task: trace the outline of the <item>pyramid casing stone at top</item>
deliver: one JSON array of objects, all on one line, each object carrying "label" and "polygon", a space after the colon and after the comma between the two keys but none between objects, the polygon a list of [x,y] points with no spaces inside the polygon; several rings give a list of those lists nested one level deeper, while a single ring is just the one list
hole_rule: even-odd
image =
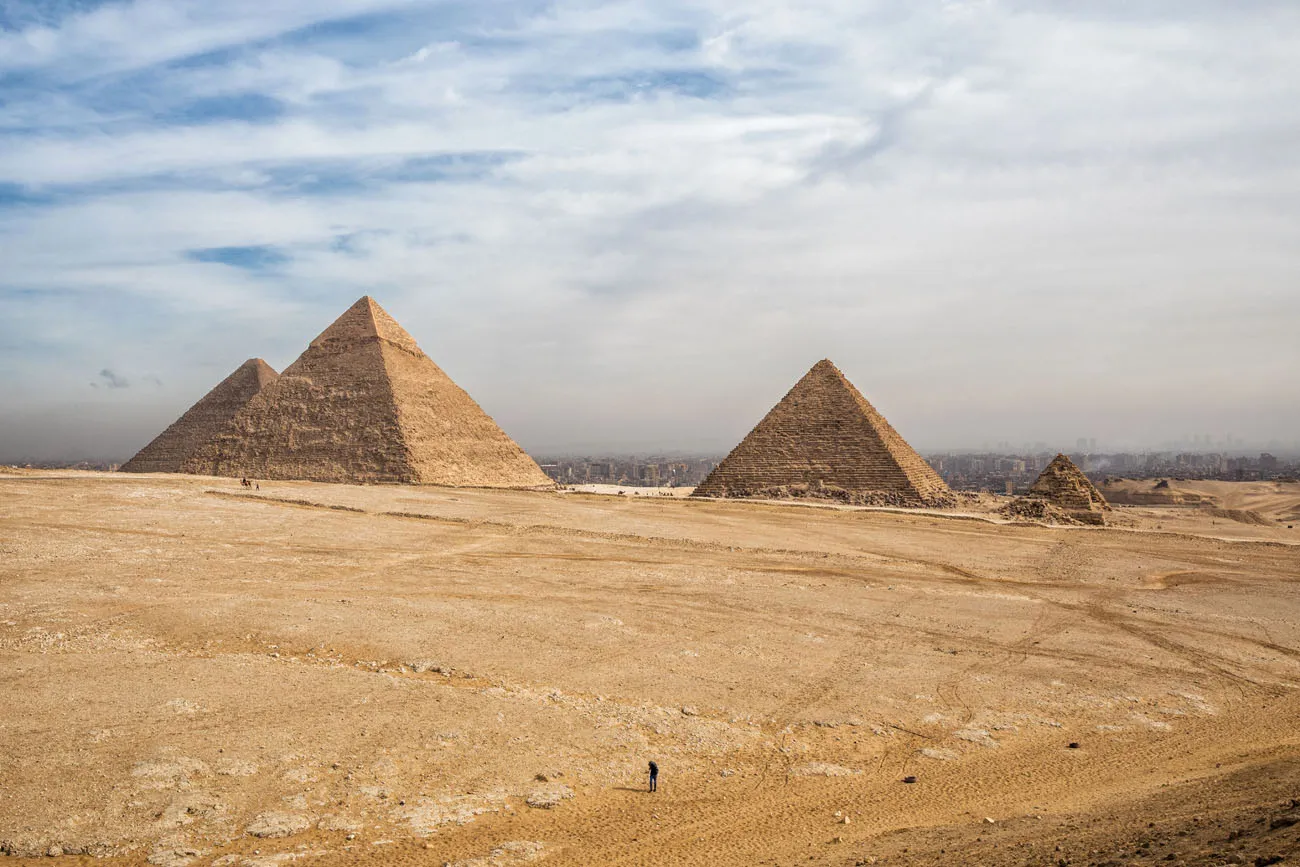
[{"label": "pyramid casing stone at top", "polygon": [[940,507],[955,505],[955,497],[940,477],[904,440],[829,360],[822,360],[809,371],[695,490],[693,496],[724,497],[824,497],[860,504]]},{"label": "pyramid casing stone at top", "polygon": [[325,330],[277,380],[236,415],[227,428],[184,464],[187,472],[266,479],[297,479],[333,482],[402,483],[546,489],[554,485],[538,466],[477,404],[425,355],[407,332],[369,297],[363,297]]},{"label": "pyramid casing stone at top", "polygon": [[1109,505],[1101,493],[1078,467],[1064,454],[1058,454],[1041,473],[1028,492],[1028,497],[1043,499],[1068,512],[1091,512],[1109,509]]},{"label": "pyramid casing stone at top", "polygon": [[277,378],[276,372],[262,359],[254,358],[246,361],[119,469],[125,472],[182,472],[183,463],[204,445],[221,432],[236,414],[257,394]]}]

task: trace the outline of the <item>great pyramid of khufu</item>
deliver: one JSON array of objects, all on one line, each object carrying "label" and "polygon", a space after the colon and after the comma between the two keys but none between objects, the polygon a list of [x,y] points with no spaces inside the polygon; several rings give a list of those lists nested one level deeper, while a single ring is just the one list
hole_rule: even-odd
[{"label": "great pyramid of khufu", "polygon": [[273,384],[249,401],[224,430],[184,463],[185,472],[264,479],[289,479],[361,483],[401,483],[514,488],[550,488],[554,484],[522,449],[419,348],[411,336],[370,297],[363,297],[318,336]]},{"label": "great pyramid of khufu", "polygon": [[126,472],[182,472],[183,462],[219,433],[248,402],[279,375],[261,358],[253,358],[245,362],[119,469]]},{"label": "great pyramid of khufu", "polygon": [[1058,454],[1043,471],[1028,492],[1028,497],[1043,499],[1068,512],[1091,512],[1109,509],[1108,503],[1100,492],[1077,466],[1064,454]]},{"label": "great pyramid of khufu", "polygon": [[821,497],[861,504],[915,506],[954,506],[956,498],[935,471],[921,458],[828,359],[818,362],[694,491],[693,496],[722,497]]}]

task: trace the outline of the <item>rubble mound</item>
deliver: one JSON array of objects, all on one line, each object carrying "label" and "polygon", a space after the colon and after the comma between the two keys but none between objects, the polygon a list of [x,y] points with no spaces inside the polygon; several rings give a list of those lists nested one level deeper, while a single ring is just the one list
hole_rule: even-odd
[{"label": "rubble mound", "polygon": [[1044,499],[1020,497],[999,509],[997,515],[1016,520],[1025,520],[1052,525],[1077,525],[1082,523],[1063,510]]},{"label": "rubble mound", "polygon": [[254,358],[246,361],[119,469],[125,472],[181,472],[184,462],[219,433],[250,400],[278,378],[278,374],[262,359]]},{"label": "rubble mound", "polygon": [[322,333],[280,377],[249,400],[222,431],[183,463],[184,472],[224,476],[357,483],[403,483],[502,488],[553,488],[553,483],[521,448],[421,350],[412,337],[368,295],[359,300]]},{"label": "rubble mound", "polygon": [[692,497],[816,497],[873,504],[915,507],[955,507],[957,499],[939,476],[906,442],[828,359],[816,363],[807,373],[693,492]]},{"label": "rubble mound", "polygon": [[916,505],[915,500],[907,494],[893,491],[852,491],[833,485],[817,482],[810,484],[785,485],[751,489],[729,489],[728,496],[775,500],[798,499],[822,500],[857,506],[892,507],[910,507]]}]

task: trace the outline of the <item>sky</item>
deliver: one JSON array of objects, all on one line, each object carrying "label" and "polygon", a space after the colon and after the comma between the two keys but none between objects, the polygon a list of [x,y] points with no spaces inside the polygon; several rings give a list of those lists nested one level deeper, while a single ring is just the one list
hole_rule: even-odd
[{"label": "sky", "polygon": [[245,359],[260,356],[280,371],[361,294],[373,296],[530,453],[637,451],[726,452],[817,360],[829,357],[920,451],[1008,443],[1142,447],[1197,434],[1251,443],[1300,441],[1300,5],[1292,0],[949,0],[418,2],[411,0],[0,0],[0,461],[129,457]]}]

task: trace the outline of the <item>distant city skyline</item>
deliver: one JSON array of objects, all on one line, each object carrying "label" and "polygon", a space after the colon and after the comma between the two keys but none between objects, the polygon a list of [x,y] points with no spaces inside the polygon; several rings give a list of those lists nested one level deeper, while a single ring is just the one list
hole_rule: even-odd
[{"label": "distant city skyline", "polygon": [[1239,437],[1241,450],[1295,449],[1300,439],[1300,290],[1300,51],[1300,4],[1278,0],[1226,3],[812,2],[517,2],[94,0],[15,0],[0,11],[0,462],[129,457],[247,358],[262,357],[280,371],[361,294],[372,294],[494,419],[531,454],[591,451],[729,451],[816,361],[830,357],[917,450],[926,453],[1006,442],[1070,450],[1081,436],[1107,449],[1179,448],[1184,437]]}]

